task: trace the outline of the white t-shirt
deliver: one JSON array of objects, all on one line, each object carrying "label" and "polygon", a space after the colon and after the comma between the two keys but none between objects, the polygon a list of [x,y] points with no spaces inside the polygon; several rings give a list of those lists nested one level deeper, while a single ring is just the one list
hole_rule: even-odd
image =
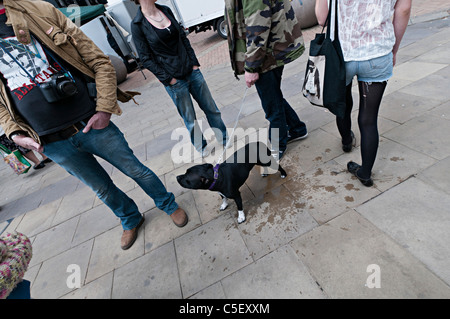
[{"label": "white t-shirt", "polygon": [[392,19],[395,4],[397,0],[338,0],[338,14],[339,38],[345,61],[361,61],[383,56],[391,52],[395,43],[395,37]]}]

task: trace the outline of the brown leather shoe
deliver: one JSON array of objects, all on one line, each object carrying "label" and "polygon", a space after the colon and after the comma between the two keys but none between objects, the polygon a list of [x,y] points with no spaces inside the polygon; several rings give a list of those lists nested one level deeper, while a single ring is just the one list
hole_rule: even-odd
[{"label": "brown leather shoe", "polygon": [[170,215],[175,225],[179,227],[184,227],[188,222],[188,216],[182,208],[178,208],[177,210]]},{"label": "brown leather shoe", "polygon": [[142,218],[138,225],[134,228],[130,230],[124,230],[121,239],[121,247],[124,251],[125,250],[129,249],[134,243],[137,238],[138,234],[138,230],[143,223],[145,219],[143,215]]}]

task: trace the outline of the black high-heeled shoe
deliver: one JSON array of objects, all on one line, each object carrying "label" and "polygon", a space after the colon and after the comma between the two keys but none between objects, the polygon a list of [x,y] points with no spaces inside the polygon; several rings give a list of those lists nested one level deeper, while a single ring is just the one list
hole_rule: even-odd
[{"label": "black high-heeled shoe", "polygon": [[358,178],[363,185],[367,187],[369,187],[373,186],[373,182],[372,178],[366,179],[364,179],[358,176],[358,171],[361,167],[360,165],[352,161],[351,161],[347,163],[347,167],[348,171]]}]

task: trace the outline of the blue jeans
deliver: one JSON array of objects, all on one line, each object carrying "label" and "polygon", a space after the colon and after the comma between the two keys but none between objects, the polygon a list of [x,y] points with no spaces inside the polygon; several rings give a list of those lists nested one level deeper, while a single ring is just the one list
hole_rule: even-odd
[{"label": "blue jeans", "polygon": [[165,88],[175,104],[180,115],[182,117],[186,127],[190,133],[191,141],[197,151],[201,151],[207,144],[202,132],[196,120],[196,116],[194,106],[191,97],[192,96],[198,104],[200,108],[205,114],[208,122],[210,126],[214,131],[219,142],[226,143],[227,134],[225,125],[222,120],[220,110],[218,109],[205,80],[200,70],[196,69],[184,79],[177,79],[177,82],[173,85],[166,86]]},{"label": "blue jeans", "polygon": [[79,132],[68,139],[49,143],[44,146],[44,154],[62,167],[69,173],[79,179],[93,190],[97,195],[114,213],[121,221],[124,230],[129,230],[137,226],[142,217],[135,202],[116,186],[107,173],[93,155],[99,156],[109,162],[123,173],[133,179],[155,202],[156,206],[170,215],[178,208],[174,195],[168,192],[158,177],[138,160],[129,147],[122,133],[111,121],[108,126],[100,131],[92,129],[87,133]]},{"label": "blue jeans", "polygon": [[306,134],[307,132],[306,124],[300,120],[296,113],[284,98],[281,89],[281,80],[284,67],[281,66],[264,73],[259,73],[259,79],[255,83],[256,88],[261,101],[262,106],[265,113],[265,117],[269,122],[269,138],[274,145],[271,138],[271,134],[276,132],[273,130],[277,129],[279,138],[278,145],[278,149],[285,152],[287,145],[288,133],[292,136],[298,136]]},{"label": "blue jeans", "polygon": [[345,62],[346,72],[346,85],[350,85],[355,74],[360,82],[382,82],[386,81],[392,77],[393,73],[393,53],[391,52],[384,56],[379,57],[368,60],[362,61],[351,61]]}]

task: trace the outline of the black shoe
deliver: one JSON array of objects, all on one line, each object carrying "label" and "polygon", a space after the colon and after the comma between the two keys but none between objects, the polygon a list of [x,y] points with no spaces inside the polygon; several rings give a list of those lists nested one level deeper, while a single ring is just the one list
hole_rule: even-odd
[{"label": "black shoe", "polygon": [[308,136],[308,132],[305,133],[301,135],[292,135],[288,134],[287,143],[288,144],[292,142],[304,139]]},{"label": "black shoe", "polygon": [[47,164],[47,163],[51,163],[53,161],[49,158],[46,158],[46,159],[42,161],[42,163]]},{"label": "black shoe", "polygon": [[358,178],[363,185],[367,187],[369,187],[373,186],[373,181],[371,178],[365,179],[359,177],[357,173],[358,171],[361,167],[360,165],[354,162],[351,161],[347,163],[347,167],[348,171]]},{"label": "black shoe", "polygon": [[349,152],[353,149],[352,148],[356,146],[356,139],[354,134],[352,130],[351,133],[351,139],[352,139],[351,143],[347,144],[342,143],[342,148],[344,152]]},{"label": "black shoe", "polygon": [[40,164],[34,165],[34,167],[32,168],[37,169],[41,169],[45,167],[45,164],[42,162],[38,163]]}]

